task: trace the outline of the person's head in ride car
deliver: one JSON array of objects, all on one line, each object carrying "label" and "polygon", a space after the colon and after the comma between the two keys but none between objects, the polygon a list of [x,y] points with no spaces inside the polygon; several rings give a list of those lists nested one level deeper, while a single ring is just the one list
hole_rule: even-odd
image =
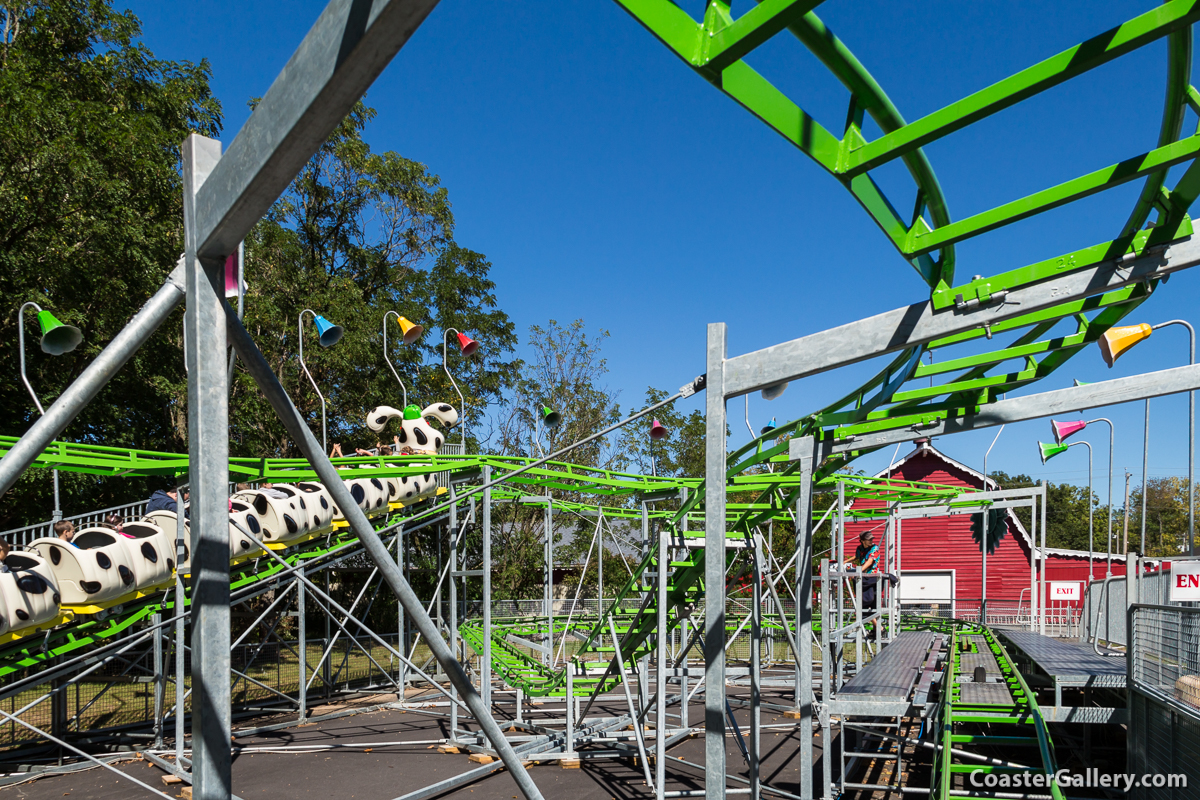
[{"label": "person's head in ride car", "polygon": [[868,548],[874,544],[874,540],[873,531],[867,530],[860,535],[860,543],[863,547]]},{"label": "person's head in ride car", "polygon": [[75,531],[75,526],[68,520],[60,520],[54,524],[53,529],[58,538],[69,543],[73,539]]}]

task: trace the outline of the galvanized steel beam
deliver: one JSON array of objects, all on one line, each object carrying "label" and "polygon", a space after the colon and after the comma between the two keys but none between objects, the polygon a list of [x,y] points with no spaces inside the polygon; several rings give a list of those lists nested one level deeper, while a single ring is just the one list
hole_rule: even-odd
[{"label": "galvanized steel beam", "polygon": [[1200,263],[1200,242],[1191,237],[1138,257],[1109,260],[1089,268],[1012,290],[994,304],[979,304],[962,311],[952,307],[937,311],[931,301],[921,302],[729,359],[724,362],[726,396],[731,398],[783,382],[798,379],[963,332],[988,328],[997,322],[1137,283],[1152,281]]},{"label": "galvanized steel beam", "polygon": [[[931,436],[940,436],[1078,411],[1200,389],[1200,365],[1191,365],[1004,400],[981,407],[976,413],[951,417],[923,426],[879,432],[836,441],[822,442],[819,448],[822,457],[854,450],[870,449]],[[803,450],[792,443],[790,452],[793,459],[801,456]]]},{"label": "galvanized steel beam", "polygon": [[[188,393],[189,476],[191,499],[193,635],[192,639],[193,731],[192,782],[197,800],[223,800],[231,795],[231,687],[227,677],[231,670],[228,474],[229,442],[227,348],[226,338],[223,258],[200,258],[195,196],[221,159],[221,142],[192,133],[183,143],[182,163],[187,303],[185,318]],[[179,514],[184,513],[184,497],[178,496]]]},{"label": "galvanized steel beam", "polygon": [[233,252],[397,53],[432,10],[438,0],[331,0],[246,122],[196,199],[196,219],[199,256],[220,259]]}]

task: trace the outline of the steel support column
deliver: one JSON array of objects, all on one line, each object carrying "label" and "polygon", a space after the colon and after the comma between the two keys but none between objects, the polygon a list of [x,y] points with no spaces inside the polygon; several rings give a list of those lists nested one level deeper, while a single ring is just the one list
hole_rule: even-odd
[{"label": "steel support column", "polygon": [[812,507],[813,503],[812,478],[814,463],[815,439],[809,436],[800,438],[794,452],[798,453],[800,481],[796,507],[795,569],[796,609],[795,643],[797,664],[795,677],[794,702],[799,715],[800,759],[800,796],[805,800],[812,800],[813,794],[812,776],[813,754],[812,718],[813,714],[812,667]]},{"label": "steel support column", "polygon": [[263,356],[232,310],[228,308],[226,318],[238,356],[261,389],[288,431],[331,494],[335,504],[343,510],[352,529],[411,618],[433,654],[459,692],[484,733],[527,800],[541,800],[542,796],[479,695],[473,688],[462,666],[454,657],[410,586],[324,452],[320,448]]},{"label": "steel support column", "polygon": [[[668,659],[666,653],[669,559],[668,532],[666,526],[660,526],[658,539],[656,543],[657,557],[655,586],[656,596],[656,633],[657,637],[655,687],[656,696],[655,743],[655,778],[653,784],[656,800],[662,800],[665,789],[666,733],[666,700]],[[649,547],[647,505],[644,499],[641,504],[643,547]],[[681,700],[681,719],[685,717],[687,700],[685,687]],[[686,674],[686,661],[683,668]]]},{"label": "steel support column", "polygon": [[301,580],[297,584],[297,604],[298,656],[299,683],[298,692],[298,724],[304,724],[307,716],[307,665],[306,650],[307,644],[306,607],[306,596],[304,579],[304,570],[300,569],[297,573]]},{"label": "steel support column", "polygon": [[491,669],[492,645],[491,639],[492,631],[492,617],[491,610],[492,598],[491,575],[492,564],[491,553],[491,537],[492,533],[491,510],[492,491],[489,485],[491,480],[491,467],[486,465],[482,469],[482,479],[485,486],[483,493],[482,507],[482,543],[483,645],[480,674],[481,693],[486,707],[491,710],[492,704]]},{"label": "steel support column", "polygon": [[200,259],[201,236],[197,226],[197,194],[221,158],[220,142],[193,133],[185,140],[182,149],[187,306],[185,315],[188,373],[189,473],[191,504],[193,635],[193,787],[197,800],[217,800],[231,795],[230,708],[230,645],[228,473],[228,385],[223,259]]},{"label": "steel support column", "polygon": [[705,764],[707,777],[705,788],[707,800],[724,800],[726,793],[726,753],[725,730],[726,693],[725,680],[725,531],[727,430],[724,378],[727,332],[725,323],[709,323],[707,335],[707,360],[705,506],[705,626],[704,650],[705,660]]}]

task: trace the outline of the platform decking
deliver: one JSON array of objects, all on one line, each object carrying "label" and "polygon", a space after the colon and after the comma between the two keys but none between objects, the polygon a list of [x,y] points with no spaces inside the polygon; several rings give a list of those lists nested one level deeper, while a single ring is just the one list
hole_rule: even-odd
[{"label": "platform decking", "polygon": [[869,713],[881,715],[894,715],[907,713],[913,688],[922,671],[937,634],[927,631],[905,631],[898,634],[891,644],[887,645],[849,681],[837,691],[833,706],[834,713]]},{"label": "platform decking", "polygon": [[1037,668],[1051,679],[1057,687],[1080,687],[1084,686],[1116,688],[1124,688],[1126,680],[1126,662],[1124,658],[1098,656],[1090,647],[1049,637],[1030,631],[1005,630],[1000,632],[1001,637],[1009,642]]}]

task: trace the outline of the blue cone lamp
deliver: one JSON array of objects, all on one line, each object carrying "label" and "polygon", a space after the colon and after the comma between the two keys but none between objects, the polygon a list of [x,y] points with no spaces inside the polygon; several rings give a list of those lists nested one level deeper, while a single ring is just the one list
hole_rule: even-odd
[{"label": "blue cone lamp", "polygon": [[319,343],[324,347],[329,347],[337,343],[342,338],[344,331],[342,327],[331,323],[321,315],[314,315],[314,322],[317,328],[319,339]]}]

